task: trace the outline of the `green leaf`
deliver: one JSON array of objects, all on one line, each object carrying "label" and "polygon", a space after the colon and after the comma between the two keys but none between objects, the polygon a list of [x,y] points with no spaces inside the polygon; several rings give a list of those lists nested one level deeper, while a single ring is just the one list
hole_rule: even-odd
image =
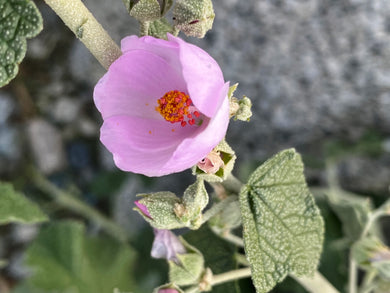
[{"label": "green leaf", "polygon": [[359,239],[364,228],[368,220],[369,215],[372,211],[372,205],[369,198],[363,198],[353,194],[340,190],[331,190],[332,194],[328,194],[327,198],[331,207],[341,221],[343,225],[343,230],[344,234],[351,242],[355,242]]},{"label": "green leaf", "polygon": [[322,247],[324,228],[321,216],[312,196],[308,190],[303,172],[303,165],[300,155],[292,149],[280,152],[260,166],[251,176],[248,182],[242,189],[240,195],[240,202],[243,225],[243,233],[246,255],[251,265],[252,277],[257,292],[267,292],[290,273],[297,276],[312,275],[317,267]]},{"label": "green leaf", "polygon": [[28,281],[31,287],[40,289],[46,292],[91,293],[102,293],[113,292],[113,288],[117,288],[121,291],[126,292],[134,290],[134,282],[131,277],[134,258],[134,253],[132,249],[126,245],[118,243],[109,238],[95,238],[85,236],[84,226],[75,222],[62,222],[56,223],[41,231],[34,243],[28,248],[26,260],[28,266],[31,267],[34,273]]},{"label": "green leaf", "polygon": [[31,38],[37,35],[43,28],[42,18],[38,10],[33,2],[29,0],[0,0],[0,87],[5,85],[16,76],[18,69],[18,65],[24,58],[26,51],[26,38]]},{"label": "green leaf", "polygon": [[[214,234],[207,225],[203,225],[199,230],[192,231],[184,235],[185,239],[199,250],[203,255],[205,259],[205,266],[210,268],[215,275],[236,269],[237,265],[235,260],[236,246],[233,245],[223,240]],[[239,292],[236,282],[228,282],[216,286],[212,288],[212,293],[235,293]]]},{"label": "green leaf", "polygon": [[37,205],[29,200],[23,195],[15,191],[12,184],[8,183],[0,182],[0,224],[7,224],[13,222],[26,223],[30,224],[35,223],[46,221],[48,220],[47,216],[41,211]]}]

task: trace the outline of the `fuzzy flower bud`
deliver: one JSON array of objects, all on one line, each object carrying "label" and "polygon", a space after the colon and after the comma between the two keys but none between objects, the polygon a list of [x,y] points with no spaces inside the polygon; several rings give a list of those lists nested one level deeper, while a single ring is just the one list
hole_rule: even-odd
[{"label": "fuzzy flower bud", "polygon": [[197,164],[198,168],[205,172],[206,173],[211,174],[215,174],[220,168],[224,166],[224,163],[221,157],[219,152],[213,150],[203,159]]},{"label": "fuzzy flower bud", "polygon": [[160,19],[164,14],[168,11],[172,4],[172,0],[123,0],[124,3],[130,15],[140,21],[152,21]]},{"label": "fuzzy flower bud", "polygon": [[173,14],[174,24],[175,28],[181,30],[188,36],[203,38],[207,31],[212,28],[213,22],[215,15],[213,8],[212,1],[210,0],[178,0],[173,10]]},{"label": "fuzzy flower bud", "polygon": [[187,252],[185,248],[176,235],[169,230],[164,230],[154,229],[155,236],[152,247],[151,254],[152,258],[162,258],[176,262],[178,262],[177,254],[183,254]]},{"label": "fuzzy flower bud", "polygon": [[198,176],[198,178],[202,179],[209,182],[221,182],[226,179],[231,172],[233,168],[234,164],[236,158],[235,153],[231,148],[226,142],[225,140],[222,140],[205,158],[198,162],[196,166],[193,167],[193,174]]}]

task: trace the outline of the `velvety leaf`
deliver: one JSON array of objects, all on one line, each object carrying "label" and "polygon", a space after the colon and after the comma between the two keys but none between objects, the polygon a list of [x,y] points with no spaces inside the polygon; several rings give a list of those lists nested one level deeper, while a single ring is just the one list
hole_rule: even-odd
[{"label": "velvety leaf", "polygon": [[[205,259],[205,266],[210,268],[214,274],[218,274],[236,269],[237,266],[235,258],[236,248],[235,246],[223,240],[214,234],[207,225],[203,225],[199,230],[188,232],[184,237],[187,241],[197,248],[203,255]],[[239,293],[238,285],[234,282],[228,282],[216,286],[212,288],[212,293]]]},{"label": "velvety leaf", "polygon": [[100,293],[113,292],[114,287],[125,292],[134,290],[135,287],[132,278],[132,266],[134,258],[134,253],[132,249],[124,244],[120,244],[109,238],[94,238],[85,236],[84,226],[75,222],[61,222],[52,225],[41,231],[37,238],[27,251],[27,264],[33,271],[33,276],[27,281],[31,286],[42,290],[45,292]]},{"label": "velvety leaf", "polygon": [[368,198],[363,198],[353,194],[339,190],[335,190],[333,191],[329,191],[335,194],[328,194],[327,198],[331,207],[341,221],[343,225],[343,230],[346,237],[348,237],[351,242],[354,242],[358,240],[368,220],[369,215],[372,211],[372,204]]},{"label": "velvety leaf", "polygon": [[24,57],[26,52],[26,38],[31,38],[37,35],[42,29],[43,25],[41,15],[32,0],[0,0],[0,87],[5,85],[16,76],[18,69],[18,65]]},{"label": "velvety leaf", "polygon": [[5,224],[13,222],[24,223],[28,223],[28,224],[46,221],[48,220],[47,216],[42,212],[36,204],[27,199],[24,195],[20,193],[15,191],[12,184],[8,183],[0,182],[0,224]]},{"label": "velvety leaf", "polygon": [[251,266],[253,282],[258,293],[269,291],[289,274],[293,274],[297,276],[312,275],[317,267],[322,247],[324,230],[323,223],[320,213],[306,184],[303,172],[303,164],[299,154],[291,149],[280,152],[260,166],[251,176],[248,182],[242,189],[240,195],[240,202],[243,225],[243,234],[246,254]]}]

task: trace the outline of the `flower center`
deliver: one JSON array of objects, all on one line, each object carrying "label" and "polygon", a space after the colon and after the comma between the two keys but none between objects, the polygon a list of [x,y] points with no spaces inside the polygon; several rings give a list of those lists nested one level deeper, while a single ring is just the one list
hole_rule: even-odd
[{"label": "flower center", "polygon": [[180,122],[182,127],[187,126],[187,122],[190,126],[195,124],[195,118],[199,118],[200,114],[192,104],[192,102],[188,95],[183,92],[175,90],[167,92],[164,96],[157,100],[158,106],[155,108],[161,115],[166,121],[173,123]]}]

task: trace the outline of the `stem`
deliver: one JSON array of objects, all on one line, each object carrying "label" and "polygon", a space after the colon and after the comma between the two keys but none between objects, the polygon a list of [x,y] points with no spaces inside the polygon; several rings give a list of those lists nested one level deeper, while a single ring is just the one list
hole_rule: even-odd
[{"label": "stem", "polygon": [[31,178],[37,187],[44,192],[54,199],[57,204],[63,207],[73,211],[81,215],[100,226],[104,230],[109,234],[117,239],[121,242],[125,242],[128,240],[128,236],[126,232],[119,226],[114,222],[90,206],[76,198],[70,194],[65,192],[54,185],[50,182],[42,175],[38,171],[34,170],[31,173]]},{"label": "stem", "polygon": [[236,253],[235,254],[235,260],[236,260],[238,264],[245,266],[250,266],[250,264],[247,259],[245,255],[244,254]]},{"label": "stem", "polygon": [[94,17],[80,0],[44,0],[55,12],[71,30],[84,44],[106,70],[122,53],[120,49]]},{"label": "stem", "polygon": [[242,268],[244,269],[239,269],[216,275],[213,276],[211,282],[211,284],[212,286],[223,283],[239,279],[249,277],[251,276],[251,269],[249,268]]},{"label": "stem", "polygon": [[339,293],[339,291],[326,279],[322,276],[322,274],[317,271],[316,271],[313,277],[314,278],[306,277],[299,277],[299,278],[292,275],[290,276],[292,277],[304,287],[308,292],[315,293]]},{"label": "stem", "polygon": [[348,290],[349,293],[357,293],[357,264],[350,252],[349,271]]},{"label": "stem", "polygon": [[206,222],[211,218],[219,213],[224,209],[232,202],[236,201],[238,197],[234,196],[230,196],[225,199],[215,204],[203,214],[202,219],[202,224]]},{"label": "stem", "polygon": [[211,227],[211,229],[215,234],[229,242],[233,243],[235,245],[240,247],[244,247],[244,244],[243,239],[231,233],[230,232],[230,231],[221,231],[214,227]]},{"label": "stem", "polygon": [[148,21],[141,21],[139,22],[140,28],[140,36],[147,36],[149,33],[150,22]]},{"label": "stem", "polygon": [[241,181],[231,174],[227,177],[227,179],[221,183],[227,192],[231,192],[237,194],[239,194],[242,186],[243,185]]}]

